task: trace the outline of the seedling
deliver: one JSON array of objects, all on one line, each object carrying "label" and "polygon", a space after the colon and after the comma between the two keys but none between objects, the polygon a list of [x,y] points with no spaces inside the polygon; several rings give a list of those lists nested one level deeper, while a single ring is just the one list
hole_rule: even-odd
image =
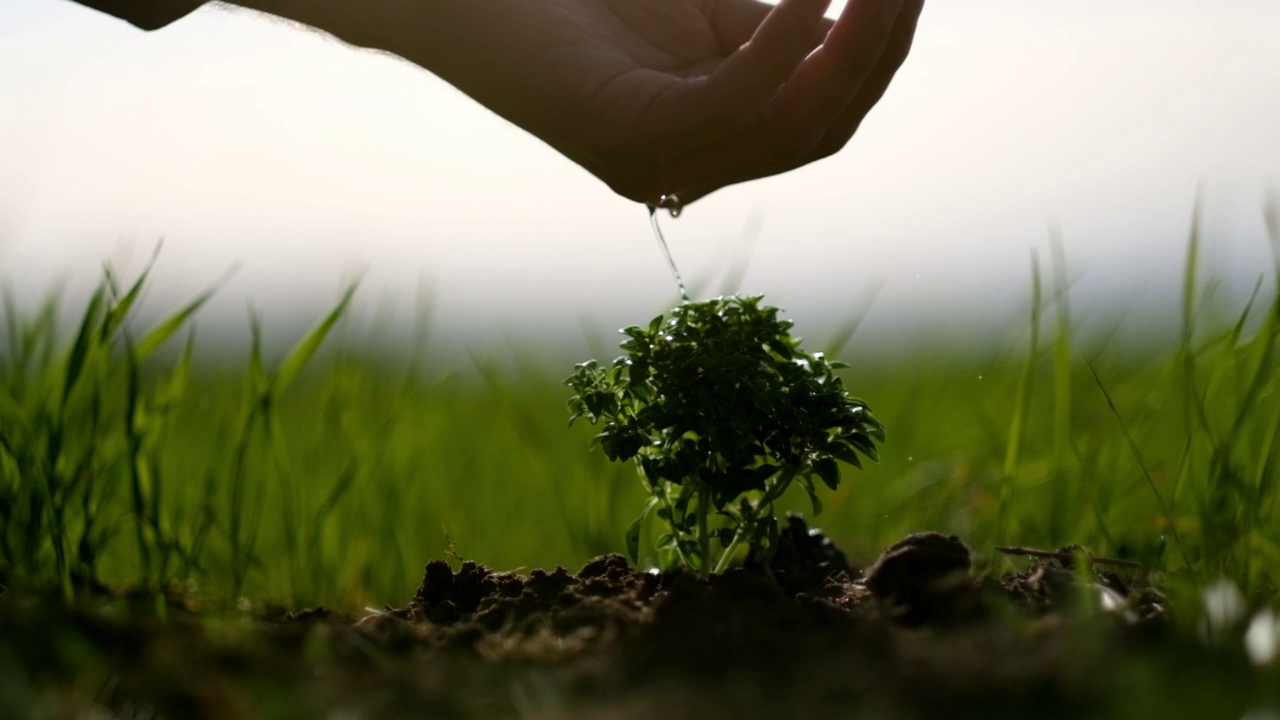
[{"label": "seedling", "polygon": [[[774,505],[795,482],[809,494],[815,514],[822,512],[814,479],[835,491],[841,479],[840,461],[861,468],[861,456],[877,460],[876,441],[884,442],[884,430],[865,403],[849,396],[835,370],[846,366],[800,348],[800,339],[790,336],[791,321],[778,320],[778,308],[761,305],[762,297],[733,297],[684,303],[647,326],[623,329],[625,355],[604,368],[594,360],[579,364],[567,383],[577,394],[569,400],[570,424],[582,416],[603,429],[594,439],[611,461],[635,460],[650,498],[643,512],[626,530],[627,551],[637,561],[640,533],[646,519],[654,512],[667,527],[656,543],[663,566],[682,566],[703,576],[725,570],[742,546],[767,560],[776,549],[778,534]],[[712,540],[720,545],[718,556],[713,556]]]}]

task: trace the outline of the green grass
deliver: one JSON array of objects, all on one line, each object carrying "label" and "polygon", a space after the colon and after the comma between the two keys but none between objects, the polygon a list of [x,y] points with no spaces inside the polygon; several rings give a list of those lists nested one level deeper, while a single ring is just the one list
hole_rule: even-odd
[{"label": "green grass", "polygon": [[[590,426],[566,427],[564,378],[572,369],[540,361],[538,348],[439,373],[414,356],[369,356],[330,337],[352,298],[350,293],[285,355],[268,358],[255,320],[248,357],[235,367],[206,360],[190,322],[208,293],[147,328],[135,320],[146,274],[127,286],[109,273],[71,333],[60,330],[56,300],[33,309],[6,298],[0,372],[0,575],[12,589],[58,588],[69,596],[90,585],[197,588],[215,604],[232,604],[240,596],[298,606],[321,604],[346,608],[402,602],[410,597],[425,561],[455,553],[503,569],[579,564],[595,554],[623,550],[623,530],[644,504],[636,471],[587,450]],[[1025,327],[1010,329],[1011,342],[984,362],[949,360],[945,347],[922,346],[914,355],[889,361],[858,350],[858,336],[848,327],[831,340],[850,391],[866,400],[889,430],[880,465],[846,472],[841,491],[828,495],[819,524],[856,558],[866,560],[907,532],[929,528],[959,534],[993,565],[996,544],[1054,547],[1076,542],[1100,554],[1136,559],[1154,569],[1175,592],[1191,593],[1222,576],[1236,581],[1255,605],[1274,602],[1280,565],[1280,375],[1276,355],[1280,305],[1274,274],[1262,279],[1247,307],[1223,308],[1207,292],[1213,279],[1199,276],[1200,238],[1191,233],[1182,301],[1183,328],[1163,352],[1121,353],[1105,341],[1085,342],[1073,334],[1064,243],[1056,240],[1049,268],[1033,260]],[[1280,245],[1280,219],[1269,214],[1274,240]],[[797,511],[809,506],[802,493],[788,499]]]}]

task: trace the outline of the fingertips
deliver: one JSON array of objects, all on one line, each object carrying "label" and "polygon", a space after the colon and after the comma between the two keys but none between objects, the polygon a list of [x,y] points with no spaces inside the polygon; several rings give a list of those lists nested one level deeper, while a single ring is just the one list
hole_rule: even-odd
[{"label": "fingertips", "polygon": [[726,59],[708,81],[708,101],[716,110],[737,116],[760,113],[780,87],[786,83],[821,38],[825,11],[832,0],[782,0],[761,23],[749,41]]},{"label": "fingertips", "polygon": [[712,6],[710,20],[720,41],[723,54],[728,55],[750,40],[762,22],[775,7],[757,0],[704,0],[704,5],[708,4]]},{"label": "fingertips", "polygon": [[889,45],[885,54],[896,61],[895,69],[903,64],[909,55],[924,7],[926,0],[906,0]]},{"label": "fingertips", "polygon": [[[710,0],[715,5],[711,20],[721,42],[721,48],[724,55],[729,55],[754,38],[767,19],[786,3],[780,2],[773,6],[759,0]],[[824,18],[820,23],[821,35],[825,36],[833,22]],[[820,14],[825,12],[832,0],[825,0]]]},{"label": "fingertips", "polygon": [[813,161],[833,154],[843,148],[856,132],[865,117],[883,97],[899,69],[908,57],[925,0],[908,0],[903,9],[893,33],[893,37],[885,50],[878,66],[868,78],[859,92],[828,130],[814,151]]},{"label": "fingertips", "polygon": [[765,18],[750,39],[748,47],[758,45],[766,52],[774,52],[791,57],[799,53],[796,63],[822,39],[816,32],[826,24],[823,20],[832,0],[782,0],[771,13]]},{"label": "fingertips", "polygon": [[[747,43],[725,63],[730,71],[706,80],[721,83],[717,92],[732,93],[733,103],[725,103],[726,94],[719,97],[721,107],[736,107],[739,114],[725,122],[718,137],[709,137],[668,158],[663,173],[663,187],[677,193],[686,203],[724,186],[790,170],[826,156],[842,148],[885,91],[908,54],[925,0],[853,0],[833,26],[822,17],[828,0],[783,0]],[[803,33],[830,28],[820,48]],[[742,111],[758,103],[764,106],[764,112]]]},{"label": "fingertips", "polygon": [[826,135],[829,127],[859,94],[880,65],[893,38],[896,22],[906,6],[917,0],[852,0],[828,34],[822,46],[806,58],[783,89],[773,100],[769,111],[770,123],[785,140],[788,155],[807,155]]},{"label": "fingertips", "polygon": [[824,48],[847,59],[851,64],[870,54],[877,57],[890,40],[902,12],[907,5],[911,4],[910,0],[850,0],[824,41]]}]

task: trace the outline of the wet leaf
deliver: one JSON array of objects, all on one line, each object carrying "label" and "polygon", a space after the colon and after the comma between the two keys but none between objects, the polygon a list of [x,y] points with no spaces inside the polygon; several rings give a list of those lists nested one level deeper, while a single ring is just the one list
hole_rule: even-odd
[{"label": "wet leaf", "polygon": [[833,491],[838,489],[840,481],[840,470],[835,460],[830,457],[824,457],[817,460],[813,466],[814,470],[825,485]]}]

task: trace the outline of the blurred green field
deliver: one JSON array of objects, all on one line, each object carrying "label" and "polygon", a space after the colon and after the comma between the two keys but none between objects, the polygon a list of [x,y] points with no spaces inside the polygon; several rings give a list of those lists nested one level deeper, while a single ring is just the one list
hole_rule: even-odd
[{"label": "blurred green field", "polygon": [[[550,363],[536,346],[476,360],[471,367],[443,372],[413,353],[367,355],[366,343],[333,340],[351,294],[284,355],[266,357],[260,335],[238,364],[208,360],[189,324],[205,297],[146,327],[134,320],[146,280],[109,277],[70,332],[59,329],[56,299],[35,308],[7,298],[0,364],[0,581],[14,589],[59,588],[69,595],[88,585],[194,588],[216,606],[245,597],[297,607],[317,605],[349,609],[408,600],[427,560],[459,556],[501,569],[580,565],[594,555],[623,549],[623,530],[644,505],[636,471],[588,450],[591,426],[566,427],[567,367]],[[958,534],[990,564],[1004,563],[993,547],[1003,544],[1053,548],[1076,542],[1101,555],[1138,560],[1159,573],[1175,594],[1230,577],[1256,605],[1274,601],[1280,564],[1280,524],[1276,511],[1280,465],[1280,374],[1275,353],[1280,327],[1280,295],[1270,272],[1246,306],[1223,307],[1208,290],[1214,279],[1199,276],[1199,242],[1193,235],[1188,254],[1181,333],[1142,353],[1119,351],[1108,338],[1083,342],[1074,335],[1065,268],[1056,256],[1029,273],[1025,323],[984,361],[953,359],[944,343],[924,343],[907,357],[887,358],[860,351],[853,320],[837,337],[806,342],[850,364],[844,382],[888,427],[880,464],[850,469],[816,522],[856,560],[867,561],[905,533],[926,529]],[[809,501],[797,490],[788,503],[805,511]],[[792,318],[804,337],[805,318]]]}]

